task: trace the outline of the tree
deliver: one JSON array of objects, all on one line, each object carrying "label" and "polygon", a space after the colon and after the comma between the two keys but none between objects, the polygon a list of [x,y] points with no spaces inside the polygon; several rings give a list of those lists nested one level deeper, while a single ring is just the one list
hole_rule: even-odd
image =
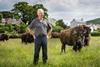
[{"label": "tree", "polygon": [[14,11],[15,14],[21,13],[21,17],[23,22],[27,23],[28,21],[30,23],[35,17],[36,19],[37,14],[36,16],[37,12],[36,14],[37,9],[41,8],[44,9],[45,14],[45,18],[47,18],[48,17],[47,10],[42,4],[38,4],[31,6],[33,5],[30,5],[26,2],[19,2],[15,4],[14,5],[14,9],[11,10]]},{"label": "tree", "polygon": [[[27,22],[28,19],[26,18],[27,14],[26,15],[27,9],[30,9],[26,7],[28,7],[28,3],[26,2],[19,2],[15,4],[14,5],[14,9],[11,10],[15,12],[14,13],[15,15],[19,15],[20,12],[21,14],[21,15],[23,22]],[[25,18],[25,19],[24,20],[24,18]]]},{"label": "tree", "polygon": [[57,21],[56,22],[56,26],[60,26],[64,29],[67,27],[64,23],[62,19],[61,19]]},{"label": "tree", "polygon": [[53,31],[51,32],[59,32],[64,29],[60,26],[53,26]]},{"label": "tree", "polygon": [[2,21],[3,15],[0,13],[0,24]]},{"label": "tree", "polygon": [[13,13],[12,13],[9,11],[4,11],[0,13],[3,15],[3,18],[13,18]]}]

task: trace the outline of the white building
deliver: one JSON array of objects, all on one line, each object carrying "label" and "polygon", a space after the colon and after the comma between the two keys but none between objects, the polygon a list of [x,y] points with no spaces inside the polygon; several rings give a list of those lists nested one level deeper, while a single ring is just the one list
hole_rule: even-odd
[{"label": "white building", "polygon": [[7,18],[3,18],[2,21],[3,24],[14,24],[18,25],[22,23],[22,20],[21,19],[17,19]]},{"label": "white building", "polygon": [[91,32],[93,32],[98,29],[100,29],[100,25],[98,24],[89,24],[87,25],[91,28]]},{"label": "white building", "polygon": [[73,19],[70,23],[70,27],[75,27],[79,25],[86,25],[86,22],[83,21],[83,19],[79,20]]}]

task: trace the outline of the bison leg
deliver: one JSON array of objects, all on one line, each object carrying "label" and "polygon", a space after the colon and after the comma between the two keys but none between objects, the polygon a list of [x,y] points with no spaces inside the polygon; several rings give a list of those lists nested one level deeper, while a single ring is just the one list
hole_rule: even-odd
[{"label": "bison leg", "polygon": [[74,51],[77,52],[77,45],[74,45],[73,48]]},{"label": "bison leg", "polygon": [[87,40],[85,40],[85,45],[83,46],[88,46],[89,45],[89,41]]},{"label": "bison leg", "polygon": [[64,43],[64,53],[66,53],[66,49],[65,51],[66,47]]},{"label": "bison leg", "polygon": [[75,51],[78,52],[76,51],[81,51],[82,45],[82,43],[80,42],[76,42],[76,44],[74,48]]},{"label": "bison leg", "polygon": [[64,50],[64,54],[66,52],[65,49],[65,44],[62,44],[61,49],[61,54]]},{"label": "bison leg", "polygon": [[78,44],[78,51],[81,51],[82,47],[82,45],[80,44]]}]

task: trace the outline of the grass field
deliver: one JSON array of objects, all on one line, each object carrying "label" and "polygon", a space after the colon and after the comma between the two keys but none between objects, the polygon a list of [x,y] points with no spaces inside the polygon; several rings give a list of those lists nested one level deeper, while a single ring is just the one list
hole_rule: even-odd
[{"label": "grass field", "polygon": [[11,39],[6,42],[0,42],[0,67],[100,67],[100,37],[92,37],[91,40],[89,47],[83,48],[81,52],[75,52],[71,49],[73,48],[69,46],[66,46],[66,53],[60,54],[60,48],[61,44],[59,40],[60,39],[49,39],[48,42],[48,63],[44,65],[42,63],[42,55],[40,51],[40,59],[38,65],[35,66],[32,64],[33,60],[33,56],[34,48],[33,43],[31,44],[26,45],[21,43],[20,39]]}]

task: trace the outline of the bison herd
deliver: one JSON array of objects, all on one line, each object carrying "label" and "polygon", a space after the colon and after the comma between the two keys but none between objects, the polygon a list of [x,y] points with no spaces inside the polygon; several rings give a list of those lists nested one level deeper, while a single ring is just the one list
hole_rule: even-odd
[{"label": "bison herd", "polygon": [[[71,28],[63,30],[59,33],[57,32],[51,32],[51,38],[59,38],[61,42],[62,46],[61,44],[61,53],[64,52],[65,52],[66,45],[73,46],[73,50],[76,51],[74,52],[81,51],[82,47],[84,46],[88,46],[89,45],[90,37],[90,32],[91,30],[88,26],[84,25],[81,25]],[[29,33],[25,33],[23,34],[19,37],[17,38],[20,38],[22,43],[26,43],[25,44],[34,42],[34,38],[33,35],[32,35]],[[5,34],[0,34],[0,41],[7,41],[9,38],[9,36]],[[16,37],[15,35],[14,37]]]}]

